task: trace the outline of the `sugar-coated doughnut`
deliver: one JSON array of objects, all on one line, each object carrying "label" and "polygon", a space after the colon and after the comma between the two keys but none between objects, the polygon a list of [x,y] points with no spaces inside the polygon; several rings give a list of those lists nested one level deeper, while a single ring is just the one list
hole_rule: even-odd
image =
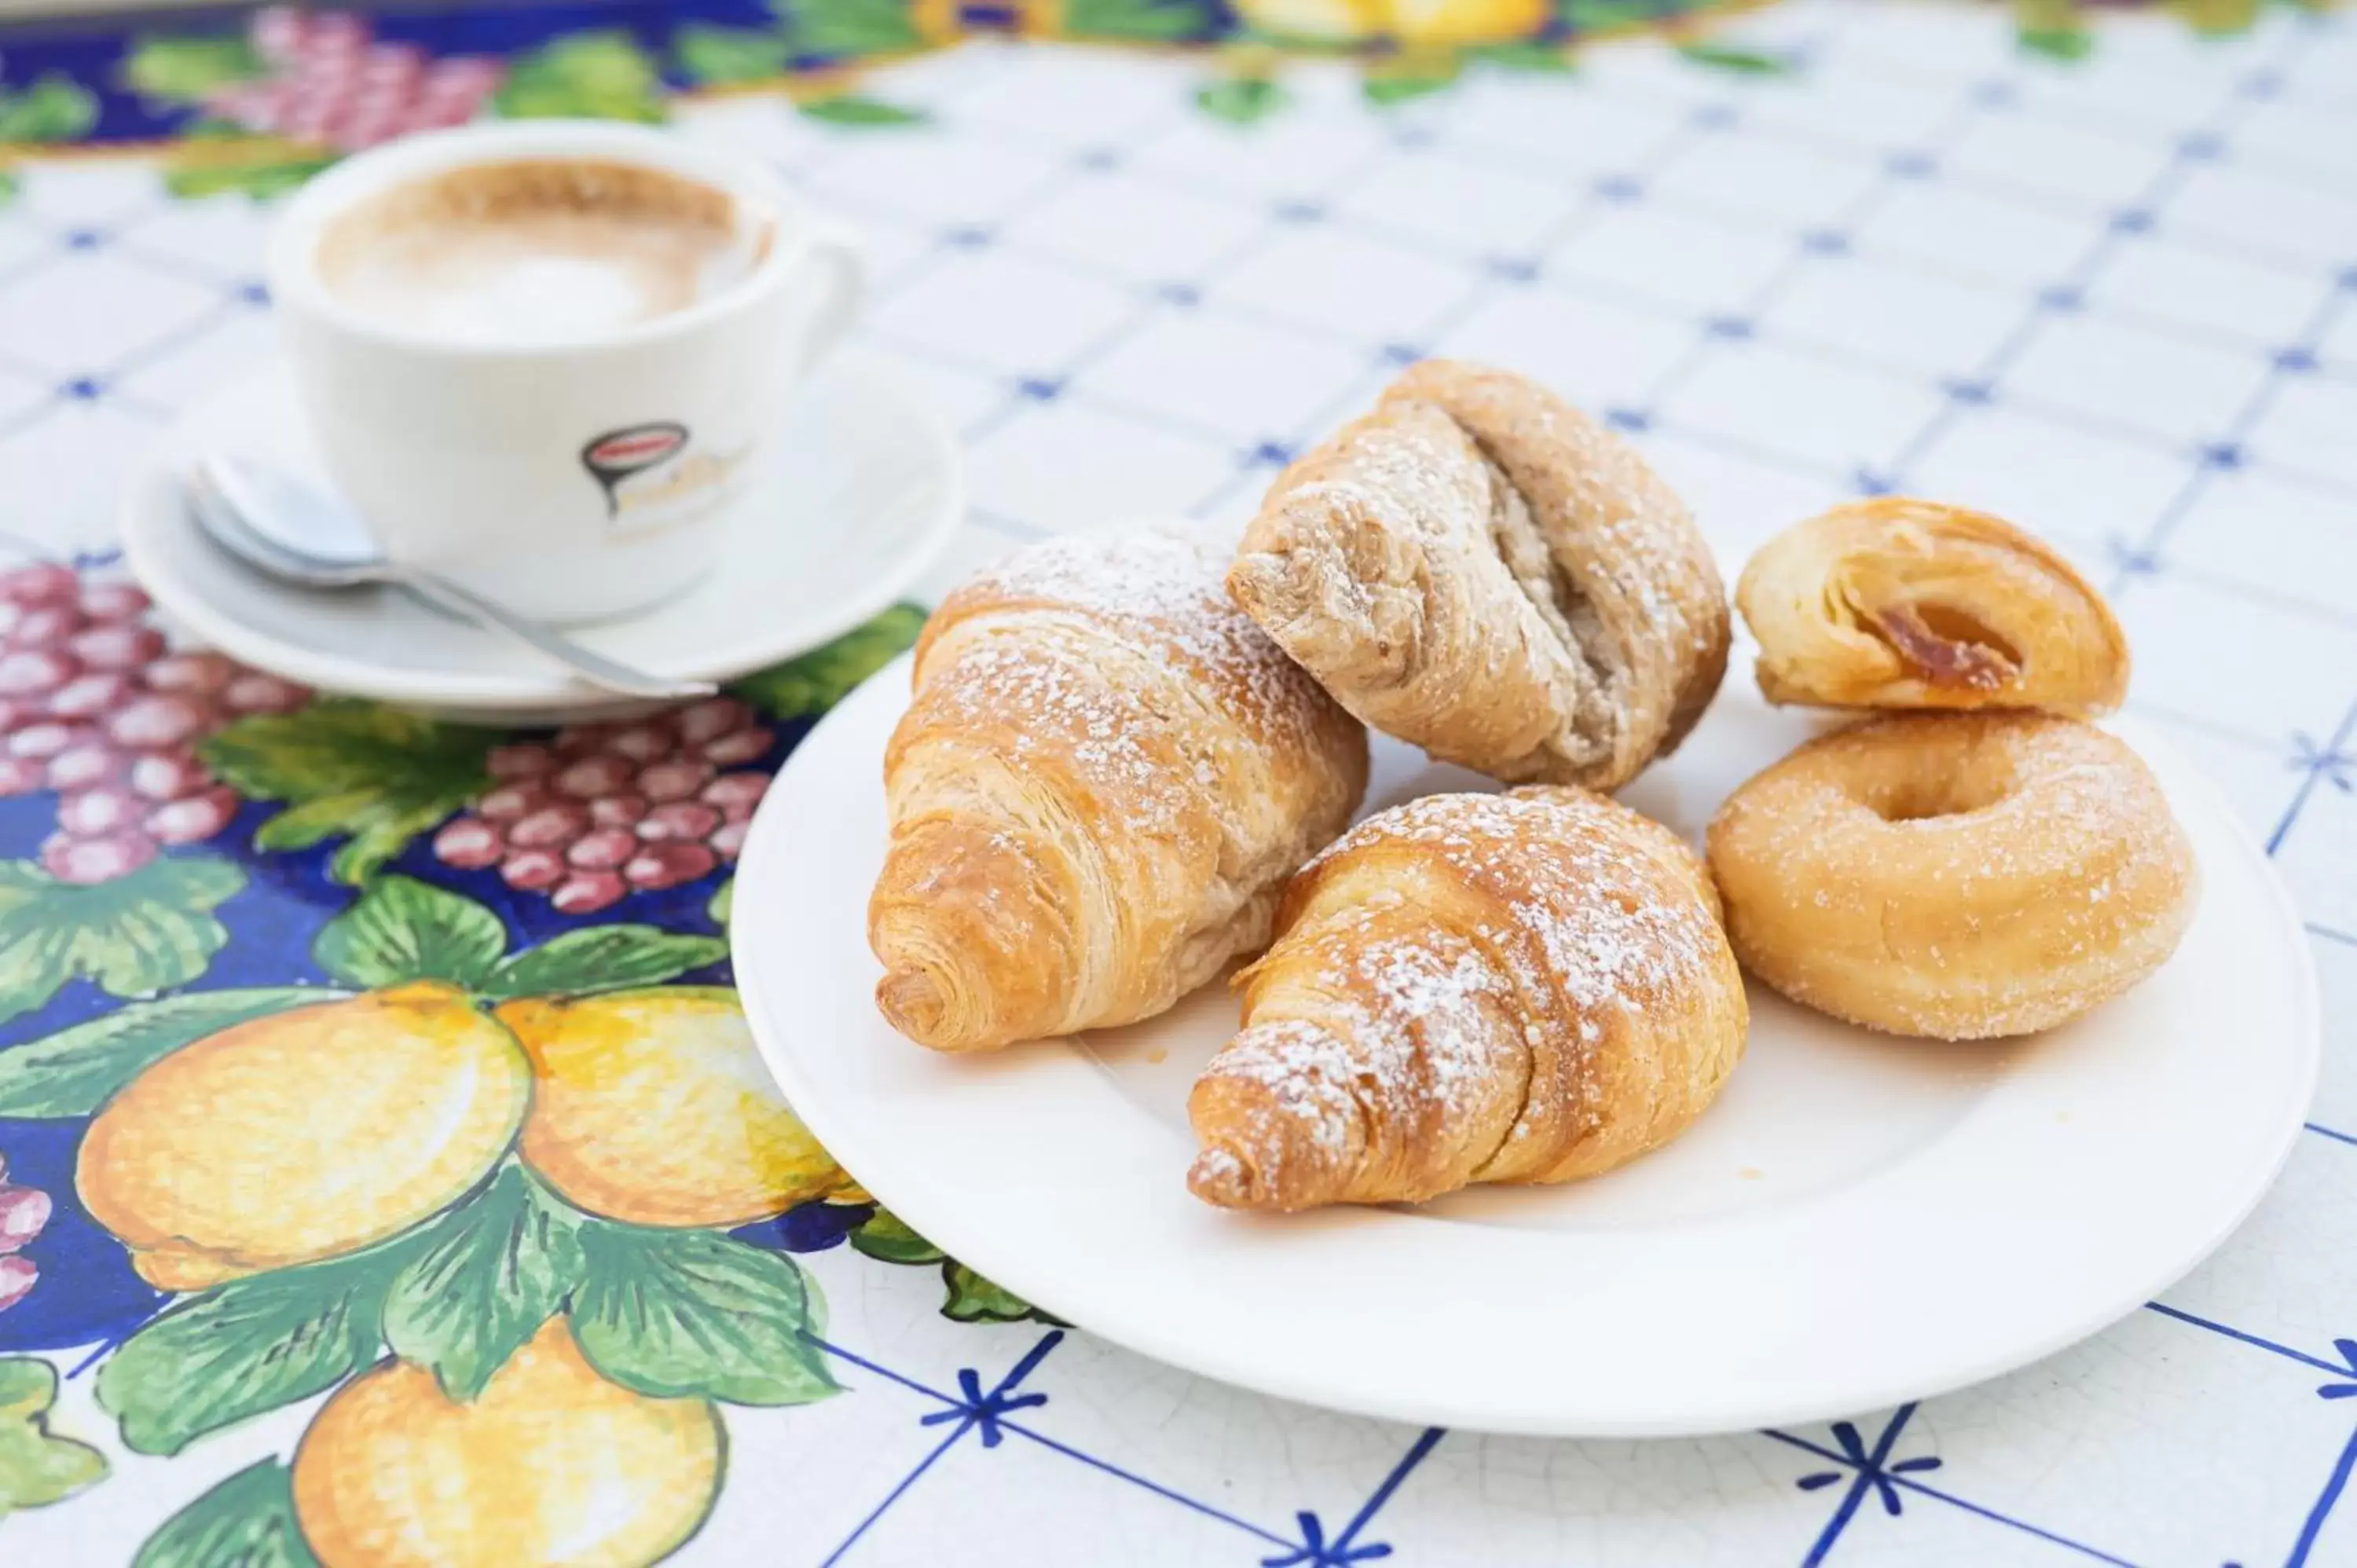
[{"label": "sugar-coated doughnut", "polygon": [[1724,804],[1708,829],[1707,857],[1724,900],[1728,938],[1742,964],[1781,994],[1836,1016],[1891,1033],[1953,1039],[2013,1036],[2053,1026],[2125,991],[2163,963],[2184,933],[2197,897],[2197,870],[2190,844],[2147,765],[2118,738],[2079,720],[2020,712],[1887,716],[1817,738],[1750,779]]}]

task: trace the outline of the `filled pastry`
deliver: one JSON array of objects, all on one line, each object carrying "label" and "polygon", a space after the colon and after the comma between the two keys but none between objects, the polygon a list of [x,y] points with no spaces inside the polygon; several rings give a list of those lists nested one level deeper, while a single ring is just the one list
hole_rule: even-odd
[{"label": "filled pastry", "polygon": [[1228,1208],[1295,1210],[1330,1203],[1424,1200],[1475,1182],[1556,1183],[1607,1172],[1674,1137],[1708,1106],[1743,1050],[1749,1016],[1742,983],[1703,864],[1666,828],[1582,789],[1534,786],[1501,795],[1433,795],[1380,813],[1359,825],[1304,869],[1286,890],[1271,950],[1242,975],[1243,1027],[1197,1079],[1188,1109],[1200,1148],[1187,1178],[1198,1197]]},{"label": "filled pastry", "polygon": [[1249,526],[1228,584],[1243,608],[1356,715],[1439,757],[1506,780],[1575,783],[1609,791],[1675,746],[1700,715],[1723,675],[1730,633],[1724,587],[1684,506],[1623,441],[1536,384],[1512,373],[1436,360],[1413,366],[1386,391],[1378,408],[1285,470]]},{"label": "filled pastry", "polygon": [[2123,631],[2099,593],[2051,549],[2000,519],[1960,508],[1905,498],[1885,498],[1846,505],[1788,529],[1754,553],[1738,580],[1736,603],[1760,645],[1757,680],[1770,702],[1846,707],[1930,708],[2033,707],[2088,717],[2115,709],[2126,697],[2130,659]]},{"label": "filled pastry", "polygon": [[915,650],[912,703],[889,741],[885,764],[891,845],[868,908],[869,944],[886,970],[876,994],[885,1017],[912,1040],[943,1050],[971,1050],[1151,1016],[1265,940],[1285,879],[1346,825],[1366,785],[1365,731],[1234,607],[1221,585],[1222,553],[1172,532],[1143,531],[1111,538],[1059,539],[1030,547],[953,591],[928,621]]}]

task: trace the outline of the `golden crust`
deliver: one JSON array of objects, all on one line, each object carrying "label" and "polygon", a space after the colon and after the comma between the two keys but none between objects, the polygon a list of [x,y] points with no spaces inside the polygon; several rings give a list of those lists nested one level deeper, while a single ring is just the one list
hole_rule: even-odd
[{"label": "golden crust", "polygon": [[1578,788],[1532,787],[1505,794],[1431,796],[1369,818],[1318,858],[1286,890],[1271,950],[1243,975],[1244,1026],[1197,1080],[1189,1110],[1201,1149],[1188,1179],[1197,1195],[1219,1206],[1292,1210],[1331,1203],[1422,1200],[1474,1182],[1560,1182],[1607,1171],[1674,1137],[1709,1104],[1742,1051],[1749,1019],[1738,970],[1716,918],[1701,862],[1665,828]]},{"label": "golden crust", "polygon": [[1376,408],[1281,474],[1247,532],[1228,585],[1246,611],[1357,715],[1438,756],[1504,779],[1616,788],[1684,737],[1724,675],[1729,629],[1724,586],[1685,508],[1624,442],[1523,377],[1449,361],[1425,361],[1403,374]]},{"label": "golden crust", "polygon": [[977,1049],[1151,1016],[1265,940],[1282,880],[1346,824],[1367,779],[1365,732],[1236,609],[1220,586],[1216,553],[1178,535],[1146,531],[1113,539],[1058,540],[1030,548],[952,593],[928,623],[916,650],[913,701],[888,745],[885,777],[893,842],[869,905],[869,943],[885,967],[877,1005],[899,1031],[936,1049]]},{"label": "golden crust", "polygon": [[2052,549],[2000,519],[1964,509],[1909,498],[1883,498],[1844,506],[1784,531],[1753,555],[1738,582],[1737,605],[1760,645],[1757,679],[1770,702],[1846,707],[1971,709],[2033,707],[2086,717],[2114,711],[2125,698],[2131,663],[2125,636],[2103,596]]},{"label": "golden crust", "polygon": [[1789,998],[1853,1022],[1897,1034],[1957,1039],[2015,1036],[2056,1026],[2126,990],[2169,958],[2190,919],[2198,891],[2192,850],[2147,768],[2122,741],[2078,720],[2022,712],[1887,716],[1818,738],[1755,777],[1726,801],[1708,830],[1708,860],[1725,902],[1727,934],[1746,968]]}]

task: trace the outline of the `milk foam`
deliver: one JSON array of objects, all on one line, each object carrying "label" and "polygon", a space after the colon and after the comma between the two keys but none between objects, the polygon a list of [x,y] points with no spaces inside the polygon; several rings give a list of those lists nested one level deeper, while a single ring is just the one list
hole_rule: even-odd
[{"label": "milk foam", "polygon": [[590,337],[659,318],[721,293],[750,273],[765,252],[770,236],[723,193],[658,171],[624,166],[552,161],[472,166],[397,188],[362,203],[330,224],[318,251],[321,280],[344,304],[382,323],[449,341],[529,344]]}]

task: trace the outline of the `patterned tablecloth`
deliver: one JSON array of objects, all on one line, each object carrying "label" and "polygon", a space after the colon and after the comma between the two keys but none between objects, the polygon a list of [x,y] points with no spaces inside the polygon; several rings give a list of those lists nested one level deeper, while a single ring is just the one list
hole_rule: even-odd
[{"label": "patterned tablecloth", "polygon": [[[2171,16],[1803,1],[1700,25],[1641,0],[803,1],[779,12],[731,3],[81,24],[0,36],[0,1550],[11,1567],[584,1563],[1339,1564],[2357,1564],[2357,30],[2332,15],[2193,0]],[[2324,983],[2329,1061],[2313,1122],[2272,1197],[2211,1264],[2090,1343],[1967,1392],[1822,1425],[1680,1442],[1554,1443],[1392,1427],[1203,1383],[1054,1324],[878,1211],[777,1101],[750,1050],[724,960],[729,862],[765,779],[816,714],[914,635],[914,608],[659,723],[502,737],[310,693],[176,642],[114,564],[113,510],[127,467],[170,418],[270,344],[257,257],[271,198],[352,145],[478,113],[657,117],[762,153],[866,231],[880,282],[859,349],[899,370],[963,434],[973,510],[927,593],[1015,541],[1154,511],[1235,524],[1275,467],[1427,351],[1512,363],[1609,413],[1687,494],[1730,566],[1773,529],[1845,496],[1901,488],[1986,506],[2050,535],[2115,594],[2139,661],[2134,703],[2222,783],[2298,894]]]}]

